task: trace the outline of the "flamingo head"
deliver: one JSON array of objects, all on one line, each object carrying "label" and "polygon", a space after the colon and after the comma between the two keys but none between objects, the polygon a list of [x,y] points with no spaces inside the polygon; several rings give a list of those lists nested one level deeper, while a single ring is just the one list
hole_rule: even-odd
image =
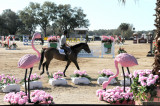
[{"label": "flamingo head", "polygon": [[36,38],[41,38],[41,34],[36,32],[36,34],[35,32],[33,36]]},{"label": "flamingo head", "polygon": [[106,90],[106,88],[108,85],[108,81],[104,81],[102,84],[103,89]]}]

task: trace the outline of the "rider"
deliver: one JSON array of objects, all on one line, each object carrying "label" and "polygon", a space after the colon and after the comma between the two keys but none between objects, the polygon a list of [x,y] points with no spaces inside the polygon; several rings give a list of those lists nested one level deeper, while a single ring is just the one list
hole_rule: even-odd
[{"label": "rider", "polygon": [[69,46],[66,42],[66,39],[67,31],[66,29],[61,37],[60,44],[61,47],[59,48],[64,49],[64,51],[67,57],[69,57],[67,56],[71,54],[71,50]]}]

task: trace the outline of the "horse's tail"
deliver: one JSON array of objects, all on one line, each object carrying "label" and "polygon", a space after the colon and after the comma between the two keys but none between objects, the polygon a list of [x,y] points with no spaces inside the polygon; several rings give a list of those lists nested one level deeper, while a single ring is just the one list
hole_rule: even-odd
[{"label": "horse's tail", "polygon": [[41,69],[41,65],[42,65],[44,58],[44,54],[45,48],[42,48],[41,55],[41,57],[39,65],[39,71]]}]

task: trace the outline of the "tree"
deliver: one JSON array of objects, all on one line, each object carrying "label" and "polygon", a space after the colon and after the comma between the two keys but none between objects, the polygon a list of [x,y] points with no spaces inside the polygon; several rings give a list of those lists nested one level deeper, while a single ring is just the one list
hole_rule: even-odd
[{"label": "tree", "polygon": [[126,0],[119,0],[117,1],[121,2],[125,4]]},{"label": "tree", "polygon": [[122,32],[122,34],[123,36],[125,31],[126,32],[128,30],[129,26],[129,24],[125,23],[121,23],[121,25],[119,27]]},{"label": "tree", "polygon": [[[154,58],[155,56],[155,60],[153,64],[153,72],[152,70],[153,74],[159,75],[160,78],[160,71],[159,73],[160,67],[160,0],[157,0],[156,7],[155,12],[156,10],[156,14],[153,15],[156,16],[155,23],[157,24],[153,24],[156,26],[156,30],[153,30],[157,33],[155,33],[156,37],[155,35],[156,45],[157,45],[154,54],[155,52],[155,54]],[[158,82],[160,85],[160,80]]]},{"label": "tree", "polygon": [[34,32],[34,31],[38,25],[40,26],[43,31],[45,36],[46,36],[47,31],[46,33],[46,31],[48,26],[55,21],[56,18],[57,20],[56,12],[57,14],[57,7],[55,3],[46,1],[46,2],[43,3],[43,5],[41,5],[38,3],[36,3],[30,2],[29,6],[27,7],[22,11],[20,11],[20,16],[23,21],[24,25],[25,23],[25,27],[28,31],[29,30],[30,33]]},{"label": "tree", "polygon": [[[61,29],[61,33],[63,30],[68,30],[69,33],[68,34],[77,27],[87,27],[89,26],[89,22],[86,18],[85,20],[86,14],[84,14],[82,9],[78,8],[71,9],[73,8],[70,7],[72,6],[68,4],[64,5],[60,4],[58,7],[58,20],[57,18],[56,23],[59,27],[57,28]],[[66,36],[69,37],[68,35]]]},{"label": "tree", "polygon": [[50,22],[54,23],[52,22],[56,21],[54,20],[57,19],[57,7],[55,3],[51,2],[44,2],[44,3],[40,8],[40,9],[37,14],[37,20],[39,25],[40,25],[44,32],[45,37],[46,35],[47,26],[50,26]]},{"label": "tree", "polygon": [[131,25],[129,24],[128,30],[126,32],[124,36],[125,39],[128,39],[133,36],[133,32],[132,28],[133,30],[133,25]]},{"label": "tree", "polygon": [[[6,33],[7,35],[6,28],[5,21],[2,17],[1,15],[0,18],[0,35],[4,35]],[[5,32],[5,33],[4,34],[4,32]]]},{"label": "tree", "polygon": [[35,4],[31,3],[30,2],[30,6],[25,8],[24,10],[20,11],[19,10],[19,15],[23,23],[24,23],[24,27],[21,32],[22,32],[26,34],[30,34],[34,33],[38,23],[37,22],[36,17],[35,19],[35,14],[31,7]]},{"label": "tree", "polygon": [[8,30],[9,34],[15,35],[16,31],[21,27],[22,23],[19,17],[15,12],[11,11],[11,9],[8,9],[4,10],[2,14],[2,18],[4,19],[6,28]]}]

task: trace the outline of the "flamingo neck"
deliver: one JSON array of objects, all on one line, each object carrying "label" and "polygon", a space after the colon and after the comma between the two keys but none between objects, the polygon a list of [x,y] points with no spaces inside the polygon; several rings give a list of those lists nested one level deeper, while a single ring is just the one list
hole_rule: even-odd
[{"label": "flamingo neck", "polygon": [[112,79],[117,77],[119,73],[118,62],[116,60],[114,61],[117,72],[115,75],[109,77],[109,80],[104,82],[103,82],[102,86],[103,84],[103,89],[105,89],[111,81]]},{"label": "flamingo neck", "polygon": [[33,36],[31,45],[32,45],[33,50],[37,52],[38,56],[39,59],[41,56],[39,52],[35,47],[34,45],[35,37],[36,36]]}]

